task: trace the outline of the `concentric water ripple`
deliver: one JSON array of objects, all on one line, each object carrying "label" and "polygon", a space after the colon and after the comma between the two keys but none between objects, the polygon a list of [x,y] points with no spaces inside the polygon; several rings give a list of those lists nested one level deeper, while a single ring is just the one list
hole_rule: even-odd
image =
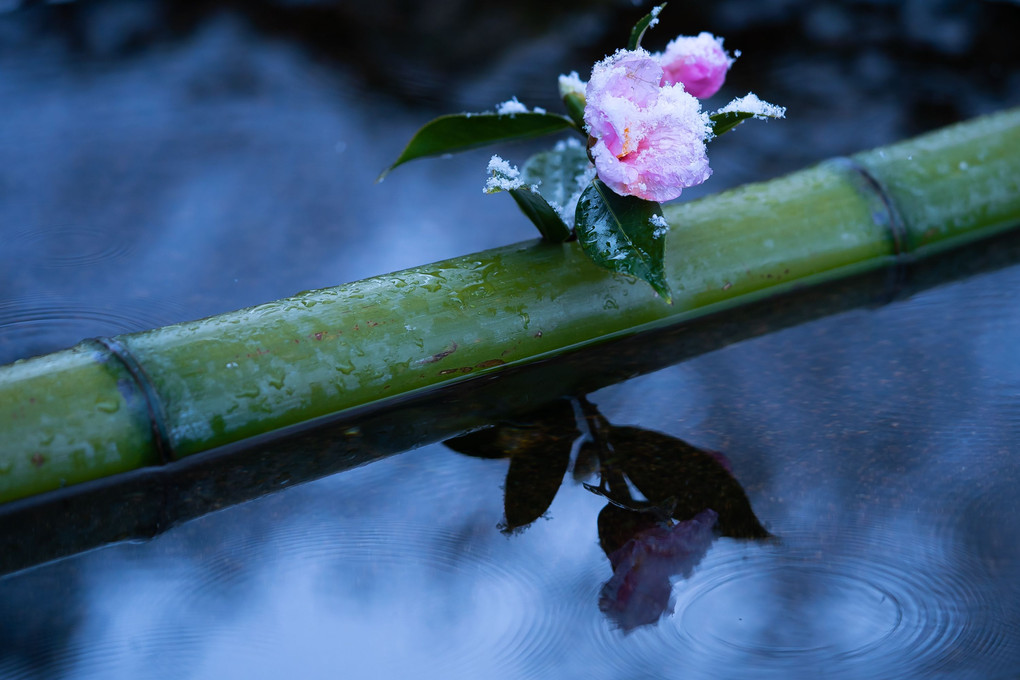
[{"label": "concentric water ripple", "polygon": [[[995,477],[979,479],[942,496],[944,507],[951,508],[951,512],[943,514],[937,528],[946,539],[956,541],[960,552],[991,577],[999,582],[999,587],[1009,588],[1020,603],[1020,499],[1016,493],[1017,476],[1014,467],[1003,465]],[[1020,604],[1015,615],[1020,620]]]},{"label": "concentric water ripple", "polygon": [[735,655],[753,667],[781,672],[783,668],[826,667],[830,675],[855,676],[916,673],[940,670],[964,647],[971,658],[980,658],[1001,643],[1001,636],[993,632],[994,621],[975,622],[973,618],[987,612],[995,603],[981,601],[981,595],[955,575],[889,559],[889,553],[874,549],[868,554],[817,559],[800,559],[789,555],[758,565],[739,564],[717,565],[684,592],[678,604],[678,636],[688,646],[721,662]]},{"label": "concentric water ripple", "polygon": [[[430,677],[486,677],[495,669],[514,669],[523,677],[539,677],[557,662],[571,628],[562,623],[580,615],[583,604],[572,598],[549,597],[550,571],[538,555],[520,560],[518,539],[510,540],[497,532],[500,467],[488,493],[495,496],[485,511],[463,514],[459,503],[441,500],[471,493],[457,476],[480,466],[475,460],[443,459],[433,447],[430,456],[413,454],[381,462],[295,491],[288,500],[283,494],[197,521],[243,527],[239,532],[224,531],[221,542],[199,562],[180,559],[178,550],[189,542],[189,524],[156,540],[163,546],[161,564],[129,564],[113,570],[107,564],[101,572],[122,575],[96,584],[94,598],[105,600],[116,625],[95,621],[81,638],[59,651],[59,667],[80,673],[103,667],[101,653],[116,659],[137,658],[139,650],[163,660],[147,669],[147,677],[181,677],[168,670],[175,662],[185,671],[197,660],[222,657],[272,660],[280,655],[281,636],[305,628],[312,647],[357,652],[359,660],[412,677],[427,662]],[[255,524],[248,515],[275,514],[277,504],[292,520]],[[410,496],[420,503],[434,494],[439,500],[409,512],[398,503]],[[198,620],[208,639],[198,641],[181,622]],[[326,512],[318,496],[327,491],[337,499]],[[401,640],[402,654],[394,655],[382,641]],[[420,468],[427,463],[442,470],[425,475]],[[366,497],[379,512],[366,515]],[[137,625],[130,625],[133,611],[141,611]],[[130,546],[119,548],[130,557]],[[144,603],[135,600],[144,591]]]},{"label": "concentric water ripple", "polygon": [[[122,635],[87,642],[80,641],[59,648],[59,654],[49,660],[45,677],[72,677],[78,680],[121,677],[178,678],[187,674],[181,671],[189,666],[178,661],[187,657],[179,652],[200,648],[207,642],[208,635],[182,624],[173,629],[159,628],[124,631]],[[25,675],[12,677],[37,678],[42,676],[26,669]],[[253,645],[266,644],[271,640],[253,641]],[[139,661],[139,657],[146,658],[145,662]]]},{"label": "concentric water ripple", "polygon": [[149,329],[184,320],[187,316],[182,309],[171,303],[163,302],[122,301],[108,307],[98,305],[94,302],[49,298],[38,296],[0,302],[0,365],[17,359],[66,348],[90,337],[115,335]]},{"label": "concentric water ripple", "polygon": [[989,587],[1012,593],[1016,603],[1012,617],[1020,622],[1020,496],[1015,492],[1020,481],[1020,461],[1016,457],[1015,434],[1020,424],[1020,406],[1015,398],[1011,401],[988,398],[983,406],[986,414],[995,414],[998,427],[973,427],[965,420],[943,435],[937,446],[948,453],[930,460],[924,473],[925,494],[919,503],[919,511],[931,526],[930,530],[956,563],[964,565]]},{"label": "concentric water ripple", "polygon": [[[191,563],[169,560],[166,565],[135,562],[116,559],[117,577],[96,582],[88,607],[88,616],[78,620],[70,637],[57,636],[40,639],[31,658],[0,664],[0,678],[72,677],[77,679],[88,678],[130,677],[171,678],[186,676],[187,663],[195,658],[194,651],[207,643],[210,633],[224,616],[224,609],[207,600],[183,601],[176,597],[193,576]],[[101,561],[118,552],[117,548],[90,554],[90,559]],[[72,611],[82,603],[72,597],[67,603]],[[252,645],[265,645],[272,641],[254,639]]]},{"label": "concentric water ripple", "polygon": [[32,261],[44,267],[62,268],[67,267],[84,267],[102,264],[125,257],[133,250],[133,245],[128,241],[118,237],[116,233],[85,227],[54,227],[23,231],[12,236],[8,246],[13,250],[23,248],[31,252]]},{"label": "concentric water ripple", "polygon": [[[449,616],[451,629],[444,644],[432,651],[430,662],[436,675],[471,675],[471,668],[482,670],[493,665],[539,664],[554,652],[566,630],[556,626],[561,602],[545,602],[540,584],[527,569],[508,567],[508,560],[499,559],[497,541],[506,542],[491,526],[492,540],[476,543],[450,527],[431,527],[420,523],[386,520],[381,526],[348,528],[335,525],[315,524],[289,528],[274,539],[273,551],[278,555],[277,577],[306,565],[326,565],[338,605],[356,597],[355,589],[384,609],[394,605],[393,596],[406,586],[408,598],[418,597],[419,602],[405,604],[407,615],[430,619],[428,608],[435,608],[435,617]],[[484,549],[494,543],[496,550]]]},{"label": "concentric water ripple", "polygon": [[[983,584],[947,561],[937,545],[901,545],[890,532],[891,539],[848,535],[838,551],[821,551],[808,534],[791,536],[780,547],[765,547],[720,539],[690,580],[675,583],[676,609],[656,626],[640,629],[620,643],[620,634],[604,624],[593,631],[593,645],[614,652],[607,660],[618,674],[640,674],[648,659],[674,658],[676,675],[690,678],[805,677],[804,673],[838,678],[923,677],[949,672],[955,677],[981,677],[992,669],[1003,672],[1016,654],[1015,632],[1004,615],[1004,605]],[[642,671],[655,677],[654,667]]]}]

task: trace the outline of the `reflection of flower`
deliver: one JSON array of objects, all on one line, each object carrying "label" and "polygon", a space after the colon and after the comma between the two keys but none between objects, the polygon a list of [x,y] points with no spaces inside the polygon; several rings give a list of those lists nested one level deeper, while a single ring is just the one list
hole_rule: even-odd
[{"label": "reflection of flower", "polygon": [[710,132],[708,115],[701,112],[699,100],[685,91],[682,84],[662,85],[664,71],[659,62],[646,51],[640,50],[621,50],[596,64],[586,90],[585,124],[594,142],[591,152],[600,179],[617,193],[655,201],[671,200],[679,196],[682,189],[702,183],[711,175],[705,144]]},{"label": "reflection of flower", "polygon": [[686,91],[697,98],[704,98],[715,94],[723,84],[727,72],[733,61],[722,48],[722,40],[705,31],[694,37],[680,36],[668,44],[664,53],[655,55],[664,69],[663,84],[682,83]]},{"label": "reflection of flower", "polygon": [[609,556],[614,570],[613,576],[602,588],[599,604],[601,610],[622,629],[628,632],[641,625],[653,624],[672,607],[672,589],[670,578],[674,576],[688,577],[707,551],[714,538],[714,527],[718,518],[717,513],[707,508],[690,520],[667,526],[659,524],[641,531]]}]

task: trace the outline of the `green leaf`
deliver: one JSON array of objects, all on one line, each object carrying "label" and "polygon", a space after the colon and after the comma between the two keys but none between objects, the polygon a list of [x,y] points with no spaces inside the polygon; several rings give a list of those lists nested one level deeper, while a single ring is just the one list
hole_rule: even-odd
[{"label": "green leaf", "polygon": [[591,166],[585,147],[581,144],[574,142],[560,142],[552,150],[538,153],[528,159],[522,169],[522,179],[527,186],[538,185],[538,191],[551,204],[563,208],[570,205],[575,195],[580,193],[588,182],[586,178]]},{"label": "green leaf", "polygon": [[667,3],[664,3],[653,8],[650,13],[646,15],[635,24],[630,35],[627,48],[629,50],[635,50],[639,48],[642,39],[646,31],[658,22],[658,16],[661,10],[665,8]]},{"label": "green leaf", "polygon": [[544,239],[556,243],[561,243],[567,240],[571,234],[571,230],[556,211],[541,194],[528,187],[522,187],[508,191],[521,210],[536,226]]},{"label": "green leaf", "polygon": [[[562,242],[570,238],[571,228],[563,219],[562,212],[582,190],[586,175],[591,166],[584,148],[581,144],[561,142],[552,150],[538,153],[529,158],[518,177],[504,176],[503,180],[516,181],[521,185],[508,191],[522,211],[535,225],[545,239],[554,242]],[[492,194],[503,190],[496,184],[486,190]]]},{"label": "green leaf", "polygon": [[733,129],[742,122],[747,119],[753,117],[753,113],[732,111],[723,113],[714,113],[709,116],[713,135],[717,137]]},{"label": "green leaf", "polygon": [[577,92],[570,92],[563,97],[564,106],[567,110],[569,116],[573,121],[575,125],[583,134],[584,124],[584,112],[586,105],[586,98],[584,94]]},{"label": "green leaf", "polygon": [[572,119],[564,115],[533,112],[508,114],[486,113],[469,114],[465,113],[441,116],[423,126],[412,138],[397,160],[379,176],[379,180],[396,167],[411,160],[463,151],[501,141],[525,139],[576,128]]},{"label": "green leaf", "polygon": [[581,247],[594,263],[606,269],[635,276],[647,282],[666,302],[671,304],[671,293],[664,273],[664,234],[662,229],[653,224],[652,219],[662,220],[661,206],[657,203],[630,196],[620,196],[596,178],[581,195],[575,215],[575,227]]},{"label": "green leaf", "polygon": [[733,129],[745,120],[754,117],[780,118],[780,115],[757,114],[744,111],[730,111],[726,112],[717,112],[709,115],[713,135],[717,137]]}]

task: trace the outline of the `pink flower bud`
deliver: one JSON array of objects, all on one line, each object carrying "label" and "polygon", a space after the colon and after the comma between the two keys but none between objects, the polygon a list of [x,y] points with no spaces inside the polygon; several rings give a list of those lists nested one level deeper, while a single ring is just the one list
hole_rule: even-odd
[{"label": "pink flower bud", "polygon": [[697,98],[706,98],[716,93],[723,84],[727,72],[733,61],[722,47],[723,40],[703,31],[696,37],[679,36],[667,45],[665,52],[656,56],[664,71],[663,85],[681,83],[688,92]]},{"label": "pink flower bud", "polygon": [[711,174],[704,140],[709,136],[709,118],[700,110],[700,102],[680,85],[662,86],[663,70],[657,60],[644,50],[621,50],[594,65],[591,78],[586,87],[586,104],[584,119],[588,132],[596,140],[590,150],[599,178],[617,193],[655,201],[666,201],[679,197],[683,188],[703,183]]}]

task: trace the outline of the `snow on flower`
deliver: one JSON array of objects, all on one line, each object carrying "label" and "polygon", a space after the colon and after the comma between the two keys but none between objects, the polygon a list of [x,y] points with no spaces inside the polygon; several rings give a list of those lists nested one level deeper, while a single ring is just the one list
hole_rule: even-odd
[{"label": "snow on flower", "polygon": [[680,36],[669,43],[664,52],[655,56],[663,68],[664,72],[662,83],[666,85],[681,83],[687,92],[698,98],[706,98],[716,93],[723,84],[727,71],[735,60],[728,55],[722,47],[723,40],[703,31],[696,37]]},{"label": "snow on flower", "polygon": [[642,530],[609,557],[614,570],[613,577],[604,585],[600,594],[599,608],[621,628],[628,632],[642,625],[653,624],[672,607],[672,576],[688,577],[707,552],[715,536],[714,529],[718,516],[713,510],[707,508],[691,519],[668,527],[656,526]]},{"label": "snow on flower", "polygon": [[703,183],[711,174],[705,143],[711,132],[708,115],[701,111],[700,102],[679,84],[662,85],[664,71],[658,61],[643,49],[619,51],[596,64],[586,88],[586,105],[584,119],[588,132],[596,140],[590,150],[600,179],[617,193],[654,201],[666,201],[679,197],[683,188]]}]

